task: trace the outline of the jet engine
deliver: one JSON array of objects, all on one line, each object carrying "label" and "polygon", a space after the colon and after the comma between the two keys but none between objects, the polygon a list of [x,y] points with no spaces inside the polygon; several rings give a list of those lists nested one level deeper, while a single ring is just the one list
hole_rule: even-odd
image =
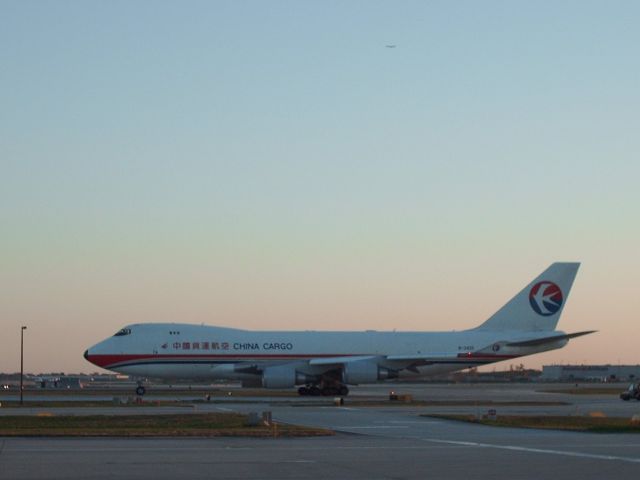
[{"label": "jet engine", "polygon": [[343,383],[348,384],[355,385],[363,383],[372,383],[381,380],[396,378],[398,377],[397,371],[379,366],[376,362],[367,360],[368,361],[364,361],[349,362],[344,365],[342,372],[342,379]]},{"label": "jet engine", "polygon": [[289,388],[301,384],[305,384],[313,381],[313,378],[301,372],[297,371],[295,366],[291,365],[280,365],[264,368],[262,375],[262,386],[265,388]]}]

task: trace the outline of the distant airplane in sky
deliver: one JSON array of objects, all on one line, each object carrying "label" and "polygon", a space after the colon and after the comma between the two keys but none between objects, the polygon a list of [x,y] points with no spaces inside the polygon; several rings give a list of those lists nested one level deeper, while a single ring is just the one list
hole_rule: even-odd
[{"label": "distant airplane in sky", "polygon": [[[274,331],[255,331],[200,325],[169,323],[132,324],[123,328],[113,336],[89,348],[83,356],[90,362],[105,369],[133,376],[169,379],[239,380],[246,386],[261,386],[267,388],[289,388],[300,385],[298,392],[302,395],[348,395],[348,386],[404,377],[426,377],[515,358],[564,347],[570,339],[594,332],[586,331],[568,334],[555,330],[579,267],[579,263],[554,263],[487,320],[476,328],[455,332],[408,332]],[[140,384],[136,392],[142,396],[146,389]]]},{"label": "distant airplane in sky", "polygon": [[387,48],[392,48],[390,49],[396,48],[396,45],[394,44],[388,44],[384,46]]}]

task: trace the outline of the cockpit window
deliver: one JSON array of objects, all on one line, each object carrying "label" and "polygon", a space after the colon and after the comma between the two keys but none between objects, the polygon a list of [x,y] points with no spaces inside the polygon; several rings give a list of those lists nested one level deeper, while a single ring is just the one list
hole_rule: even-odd
[{"label": "cockpit window", "polygon": [[131,329],[129,328],[124,328],[120,330],[113,336],[123,336],[131,334]]}]

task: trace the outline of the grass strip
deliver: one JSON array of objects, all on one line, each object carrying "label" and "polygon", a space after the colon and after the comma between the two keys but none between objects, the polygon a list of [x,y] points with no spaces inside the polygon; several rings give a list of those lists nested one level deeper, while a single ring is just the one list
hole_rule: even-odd
[{"label": "grass strip", "polygon": [[546,429],[601,433],[640,433],[640,424],[631,422],[629,418],[613,417],[566,416],[536,416],[500,415],[494,420],[486,418],[478,418],[474,415],[462,414],[424,414],[420,416],[459,421],[490,426],[518,428]]},{"label": "grass strip", "polygon": [[56,400],[48,401],[28,400],[22,405],[17,401],[2,401],[2,408],[62,408],[66,407],[81,408],[89,408],[93,407],[97,408],[112,407],[179,407],[192,408],[193,402],[178,400],[146,400],[140,403],[134,401],[130,403],[114,403],[113,401],[99,400]]},{"label": "grass strip", "polygon": [[277,436],[293,437],[306,436],[324,436],[334,434],[329,430],[285,424],[277,424],[273,426],[247,426],[247,416],[234,413],[207,413],[205,414],[142,415],[43,416],[0,416],[0,436],[107,436],[130,437],[201,436],[207,437],[222,436],[268,437]]}]

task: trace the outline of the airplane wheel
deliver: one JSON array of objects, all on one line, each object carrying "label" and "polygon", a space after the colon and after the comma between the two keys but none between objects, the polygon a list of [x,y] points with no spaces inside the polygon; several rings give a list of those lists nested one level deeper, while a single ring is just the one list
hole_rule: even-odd
[{"label": "airplane wheel", "polygon": [[146,391],[145,387],[141,386],[138,386],[136,389],[136,394],[139,396],[144,396],[146,392]]},{"label": "airplane wheel", "polygon": [[325,387],[323,388],[322,388],[321,392],[323,396],[329,396],[333,394],[334,393],[334,389],[330,387]]},{"label": "airplane wheel", "polygon": [[310,394],[309,389],[306,387],[301,387],[298,390],[298,394],[301,396],[305,396]]},{"label": "airplane wheel", "polygon": [[349,389],[345,385],[341,385],[339,388],[339,395],[343,396],[347,396],[349,393]]},{"label": "airplane wheel", "polygon": [[322,393],[320,389],[316,386],[312,386],[310,389],[310,395],[314,396],[318,396]]}]

